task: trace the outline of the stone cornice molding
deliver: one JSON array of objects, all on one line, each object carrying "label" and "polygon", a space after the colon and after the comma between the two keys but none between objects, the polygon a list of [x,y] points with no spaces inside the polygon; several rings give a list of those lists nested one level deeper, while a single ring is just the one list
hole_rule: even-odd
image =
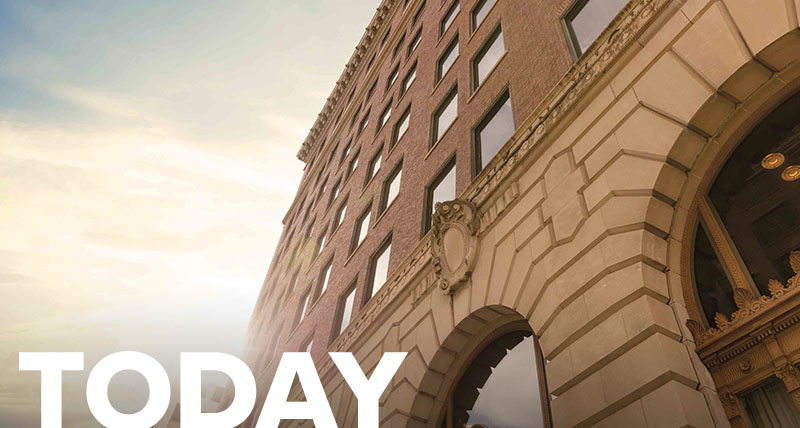
[{"label": "stone cornice molding", "polygon": [[312,154],[318,143],[320,135],[326,128],[334,112],[345,99],[347,91],[351,84],[356,72],[366,60],[366,56],[375,43],[379,43],[378,36],[387,22],[387,18],[392,17],[392,11],[402,2],[398,0],[382,0],[373,18],[352,55],[329,97],[297,154],[298,159],[304,162],[309,162]]},{"label": "stone cornice molding", "polygon": [[589,91],[606,73],[628,47],[632,45],[651,23],[665,10],[672,0],[633,0],[621,11],[610,25],[534,110],[510,139],[477,177],[465,192],[462,198],[471,201],[480,207],[487,200],[494,195],[500,184],[514,169],[515,165],[542,143],[573,109],[578,102],[584,99]]}]

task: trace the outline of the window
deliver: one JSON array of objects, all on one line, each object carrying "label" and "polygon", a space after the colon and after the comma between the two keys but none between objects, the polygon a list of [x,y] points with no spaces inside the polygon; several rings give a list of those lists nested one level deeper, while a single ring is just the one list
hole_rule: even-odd
[{"label": "window", "polygon": [[342,222],[346,214],[347,204],[347,199],[345,199],[338,208],[336,212],[334,217],[334,221],[332,230],[334,231],[338,229]]},{"label": "window", "polygon": [[407,55],[408,56],[410,56],[416,49],[419,45],[421,41],[422,37],[422,28],[420,28],[414,37],[411,41],[408,48]]},{"label": "window", "polygon": [[320,273],[318,280],[318,284],[314,299],[316,301],[326,290],[328,286],[332,268],[333,262],[333,258],[331,257],[330,261],[324,266]]},{"label": "window", "polygon": [[450,7],[441,21],[440,26],[440,37],[446,33],[446,32],[454,22],[456,16],[460,10],[460,5],[458,1],[455,1],[453,5]]},{"label": "window", "polygon": [[433,123],[433,128],[431,145],[432,145],[439,141],[455,120],[457,116],[457,106],[458,102],[457,97],[457,86],[454,86],[452,90],[447,95],[442,103],[437,109],[434,114]]},{"label": "window", "polygon": [[619,12],[628,2],[628,0],[576,0],[572,7],[570,8],[563,18],[564,26],[567,32],[571,49],[576,59],[584,53],[611,22]]},{"label": "window", "polygon": [[296,315],[294,325],[294,329],[301,323],[305,316],[308,306],[310,298],[310,290],[302,297],[301,301],[303,302],[298,313]]},{"label": "window", "polygon": [[324,248],[325,243],[326,239],[327,231],[324,231],[320,236],[318,240],[317,245],[316,255],[320,254]]},{"label": "window", "polygon": [[370,182],[380,168],[382,159],[382,147],[378,149],[376,154],[370,161],[369,167],[365,184],[365,186]]},{"label": "window", "polygon": [[472,63],[473,85],[473,90],[477,89],[486,78],[500,60],[505,53],[504,39],[501,27],[499,25],[496,30],[489,37],[484,45],[474,58]]},{"label": "window", "polygon": [[312,219],[309,224],[306,230],[305,238],[306,240],[310,239],[313,233],[315,219]]},{"label": "window", "polygon": [[391,27],[384,35],[383,39],[381,41],[381,48],[386,43],[391,33]]},{"label": "window", "polygon": [[397,79],[399,72],[399,63],[393,70],[389,76],[387,83],[386,90],[388,91]]},{"label": "window", "polygon": [[399,194],[402,171],[402,160],[395,168],[385,181],[382,193],[381,207],[380,211],[383,213]]},{"label": "window", "polygon": [[392,100],[390,100],[388,104],[381,114],[379,120],[378,127],[378,131],[380,131],[385,124],[388,118],[390,117],[392,109]]},{"label": "window", "polygon": [[473,9],[471,15],[471,27],[473,32],[477,29],[484,20],[496,2],[496,0],[481,0]]},{"label": "window", "polygon": [[409,106],[403,113],[396,123],[393,130],[392,137],[392,147],[394,147],[397,143],[405,134],[409,128],[410,116],[410,111],[411,107]]},{"label": "window", "polygon": [[437,62],[436,75],[436,82],[439,82],[449,70],[458,57],[459,53],[458,42],[458,35],[456,35]]},{"label": "window", "polygon": [[425,9],[426,3],[424,0],[421,5],[415,14],[412,21],[412,26],[417,24],[416,23],[419,21],[423,14]]},{"label": "window", "polygon": [[367,69],[368,70],[370,70],[372,67],[376,58],[376,54],[377,53],[373,54],[368,64]]},{"label": "window", "polygon": [[416,65],[415,63],[407,74],[403,81],[401,89],[401,94],[404,94],[409,88],[415,80],[416,78]]},{"label": "window", "polygon": [[310,353],[313,347],[313,338],[309,340],[305,347],[305,351],[306,353]]},{"label": "window", "polygon": [[348,166],[347,175],[347,177],[350,177],[358,166],[358,164],[360,152],[357,151],[351,160]]},{"label": "window", "polygon": [[428,187],[426,193],[426,206],[425,213],[424,232],[427,233],[431,226],[432,216],[435,210],[436,203],[453,200],[456,196],[456,169],[455,171],[456,161],[454,156],[444,167],[435,179],[431,183]]},{"label": "window", "polygon": [[351,151],[352,145],[352,138],[347,144],[342,154],[342,156],[340,160],[340,164],[348,157]]},{"label": "window", "polygon": [[393,51],[393,55],[392,58],[394,59],[400,51],[402,48],[405,42],[405,33],[400,39],[396,45]]},{"label": "window", "polygon": [[367,111],[367,112],[363,118],[359,125],[358,131],[358,135],[359,134],[368,126],[369,120],[370,111]]},{"label": "window", "polygon": [[378,80],[377,78],[370,87],[370,88],[367,95],[367,100],[371,99],[371,98],[374,93],[377,86]]},{"label": "window", "polygon": [[340,190],[341,180],[340,180],[338,181],[337,181],[332,190],[331,194],[330,199],[328,202],[329,207],[334,201],[335,201],[338,196]]},{"label": "window", "polygon": [[800,413],[797,408],[793,403],[792,398],[788,392],[785,384],[780,379],[773,379],[742,396],[744,407],[751,423],[750,426],[755,427],[795,427],[800,426]]},{"label": "window", "polygon": [[357,249],[359,245],[363,242],[367,235],[369,230],[370,215],[371,209],[370,205],[362,214],[357,221],[356,228],[354,232],[353,239],[351,247],[351,253]]},{"label": "window", "polygon": [[511,101],[507,89],[474,129],[474,140],[475,172],[476,174],[482,170],[505,144],[513,134],[515,130]]},{"label": "window", "polygon": [[391,250],[391,236],[389,236],[373,256],[370,262],[370,276],[369,287],[367,295],[373,297],[383,286],[388,278],[389,268],[389,262]]},{"label": "window", "polygon": [[478,427],[483,426],[513,428],[546,427],[550,425],[549,399],[544,380],[544,366],[541,352],[532,333],[528,331],[515,331],[500,336],[478,353],[463,373],[453,389],[448,395],[444,419],[439,426],[448,428],[469,426]]},{"label": "window", "polygon": [[340,335],[349,325],[351,321],[354,312],[356,288],[354,283],[349,290],[340,300],[338,314],[339,312],[338,320],[339,318],[336,336]]}]

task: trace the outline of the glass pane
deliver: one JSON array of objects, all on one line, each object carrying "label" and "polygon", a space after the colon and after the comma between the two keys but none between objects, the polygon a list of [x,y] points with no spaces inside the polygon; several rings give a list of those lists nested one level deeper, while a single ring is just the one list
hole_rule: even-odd
[{"label": "glass pane", "polygon": [[447,13],[446,17],[443,19],[440,30],[440,35],[445,33],[449,28],[452,24],[454,20],[460,9],[460,5],[457,1]]},{"label": "glass pane", "polygon": [[322,279],[322,282],[320,291],[320,295],[326,291],[331,273],[332,263],[328,264],[321,279]]},{"label": "glass pane", "polygon": [[788,428],[800,426],[800,414],[797,409],[787,391],[783,382],[776,379],[741,397],[747,414],[751,422],[752,428]]},{"label": "glass pane", "polygon": [[515,130],[511,104],[509,96],[504,96],[505,100],[501,99],[502,104],[484,121],[477,130],[478,136],[478,141],[480,146],[481,162],[480,166],[482,170],[487,165],[513,134]]},{"label": "glass pane", "polygon": [[441,139],[444,134],[457,117],[457,95],[454,90],[452,98],[447,103],[442,110],[439,111],[436,120],[436,138],[435,142]]},{"label": "glass pane", "polygon": [[763,295],[769,295],[767,283],[772,279],[785,283],[794,274],[788,261],[790,252],[800,249],[800,181],[789,181],[783,176],[788,166],[800,164],[800,101],[799,93],[776,109],[754,128],[736,149],[721,170],[710,191],[709,196],[754,282]]},{"label": "glass pane", "polygon": [[694,254],[694,275],[699,299],[709,325],[716,326],[714,319],[717,312],[730,316],[737,309],[733,297],[733,289],[717,256],[702,226],[698,226],[698,231],[696,236]]},{"label": "glass pane", "polygon": [[504,40],[502,31],[496,34],[498,35],[489,43],[491,43],[476,59],[476,64],[475,68],[476,76],[476,87],[481,84],[500,59],[505,52]]},{"label": "glass pane", "polygon": [[624,6],[627,4],[628,0],[590,0],[568,20],[574,34],[580,53],[584,52],[597,38]]},{"label": "glass pane", "polygon": [[438,64],[437,77],[437,81],[441,79],[450,69],[457,58],[459,54],[458,41],[452,44],[440,59]]},{"label": "glass pane", "polygon": [[363,218],[359,225],[359,239],[358,237],[357,245],[361,243],[366,237],[368,233],[370,217],[370,213],[368,211]]},{"label": "glass pane", "polygon": [[483,21],[494,4],[495,4],[496,0],[485,0],[473,11],[473,30],[479,26]]},{"label": "glass pane", "polygon": [[453,428],[481,424],[494,428],[544,428],[544,422],[537,352],[531,333],[515,332],[501,337],[484,349],[466,370],[453,393]]},{"label": "glass pane", "polygon": [[456,198],[456,173],[454,165],[453,165],[439,183],[437,184],[432,193],[432,199],[430,204],[431,216],[435,210],[435,203],[453,200]]},{"label": "glass pane", "polygon": [[416,67],[414,67],[404,81],[402,89],[402,92],[406,92],[411,85],[415,79],[416,75]]},{"label": "glass pane", "polygon": [[348,295],[344,303],[343,314],[340,330],[340,333],[344,331],[350,323],[352,315],[355,296],[355,288]]},{"label": "glass pane", "polygon": [[374,260],[372,292],[371,295],[374,296],[386,282],[388,275],[389,260],[391,249],[391,244],[388,244]]},{"label": "glass pane", "polygon": [[391,103],[384,111],[381,116],[380,119],[378,127],[380,128],[383,127],[386,122],[386,121],[391,114]]},{"label": "glass pane", "polygon": [[401,169],[393,178],[389,186],[388,191],[386,202],[387,207],[396,197],[399,193],[402,171]]},{"label": "glass pane", "polygon": [[397,127],[395,142],[401,139],[409,128],[410,115],[410,111],[406,111],[403,116],[403,117]]}]

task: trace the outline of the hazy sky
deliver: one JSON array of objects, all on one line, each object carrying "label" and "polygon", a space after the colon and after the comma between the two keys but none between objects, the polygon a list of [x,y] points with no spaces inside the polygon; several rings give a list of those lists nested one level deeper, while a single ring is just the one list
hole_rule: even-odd
[{"label": "hazy sky", "polygon": [[[239,354],[245,328],[304,166],[294,156],[374,13],[377,0],[141,1],[82,1],[0,0],[0,383],[0,425],[7,427],[38,427],[38,374],[17,372],[18,351],[87,351],[87,369],[100,357],[121,349],[150,353],[174,371],[178,351],[215,350]],[[65,427],[96,426],[82,409],[84,373],[67,379]]]}]

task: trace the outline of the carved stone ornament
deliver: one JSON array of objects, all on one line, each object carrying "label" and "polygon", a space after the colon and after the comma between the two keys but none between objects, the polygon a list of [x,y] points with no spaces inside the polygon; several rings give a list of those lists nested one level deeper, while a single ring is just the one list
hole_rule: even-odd
[{"label": "carved stone ornament", "polygon": [[756,297],[750,290],[743,288],[735,288],[733,294],[738,310],[732,314],[730,319],[722,313],[716,313],[715,318],[716,328],[705,329],[703,325],[694,320],[687,320],[686,324],[694,337],[695,343],[699,346],[766,311],[778,304],[789,294],[800,288],[800,251],[794,251],[790,253],[789,263],[795,275],[787,281],[787,286],[774,279],[769,281],[768,286],[771,296]]},{"label": "carved stone ornament", "polygon": [[432,220],[432,256],[433,268],[437,278],[437,285],[446,294],[452,294],[467,282],[471,275],[476,262],[479,242],[477,236],[480,224],[477,208],[470,202],[458,199],[436,204],[435,211]]}]

